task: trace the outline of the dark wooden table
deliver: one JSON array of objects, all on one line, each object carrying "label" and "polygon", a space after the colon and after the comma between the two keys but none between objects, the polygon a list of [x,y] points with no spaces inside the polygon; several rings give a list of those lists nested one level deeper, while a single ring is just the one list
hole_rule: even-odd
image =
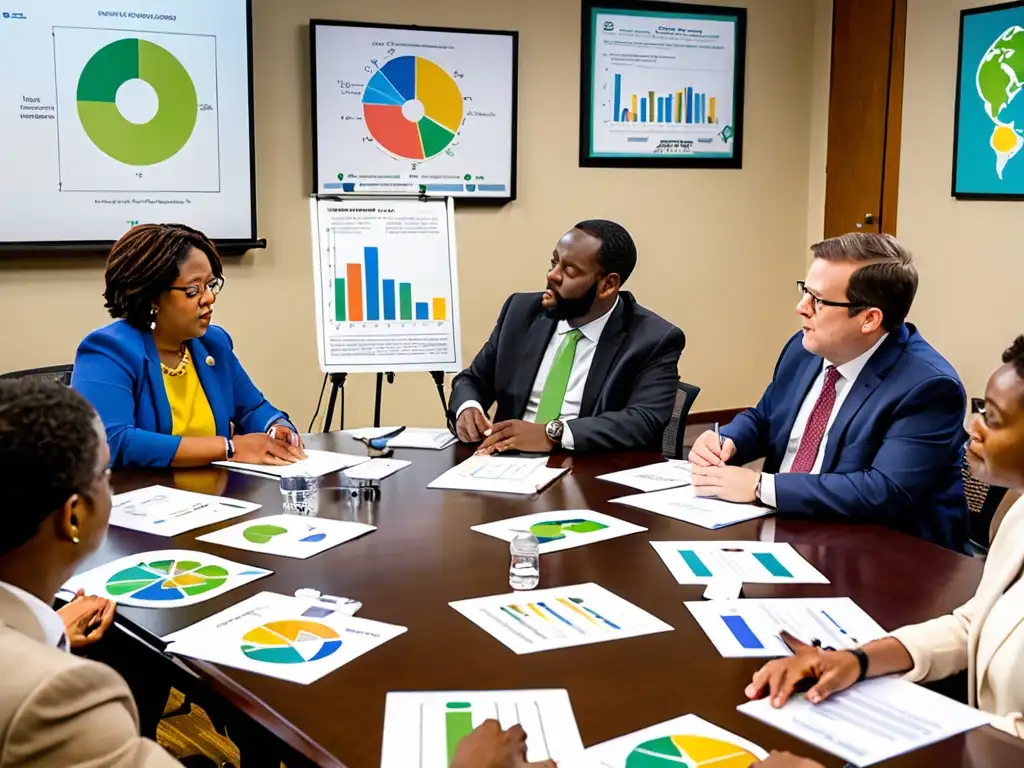
[{"label": "dark wooden table", "polygon": [[[703,588],[678,586],[648,542],[652,540],[760,539],[764,519],[711,531],[607,501],[631,490],[594,479],[597,475],[650,462],[655,454],[629,454],[571,459],[572,471],[537,498],[427,490],[426,484],[470,451],[460,446],[442,451],[398,451],[414,464],[384,481],[379,503],[321,502],[321,516],[371,522],[378,531],[304,561],[241,551],[195,541],[195,537],[238,520],[168,539],[111,527],[105,545],[83,568],[133,553],[174,547],[194,549],[274,570],[273,575],[193,607],[166,610],[118,609],[124,618],[160,636],[187,626],[264,589],[289,595],[302,586],[362,601],[361,617],[407,626],[408,632],[307,687],[201,662],[189,662],[218,692],[315,764],[367,768],[379,766],[385,696],[388,691],[564,687],[568,690],[585,745],[592,745],[690,712],[768,748],[787,749],[838,767],[842,762],[735,711],[760,660],[722,659],[684,607],[682,601],[700,599]],[[538,511],[589,508],[645,526],[649,531],[542,557],[540,588],[594,581],[672,625],[676,631],[577,648],[518,656],[446,605],[449,601],[508,592],[508,544],[470,530],[472,525]],[[973,595],[983,563],[881,527],[776,521],[775,540],[790,542],[831,580],[831,585],[749,585],[743,593],[749,597],[850,596],[888,630],[950,611]],[[276,482],[218,469],[115,473],[116,492],[159,483],[262,503],[257,515],[280,514],[282,505]],[[1024,743],[988,727],[890,762],[890,766],[1024,766]],[[361,445],[343,434],[314,437],[313,447],[356,453]]]}]

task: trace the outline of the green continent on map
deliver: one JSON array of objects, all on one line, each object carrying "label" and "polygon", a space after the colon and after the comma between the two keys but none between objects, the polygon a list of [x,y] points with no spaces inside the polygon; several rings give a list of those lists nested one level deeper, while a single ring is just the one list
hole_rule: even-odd
[{"label": "green continent on map", "polygon": [[993,44],[986,53],[979,67],[977,75],[978,88],[990,117],[998,118],[999,114],[1016,96],[1024,82],[1024,29],[1016,26],[1006,30]]}]

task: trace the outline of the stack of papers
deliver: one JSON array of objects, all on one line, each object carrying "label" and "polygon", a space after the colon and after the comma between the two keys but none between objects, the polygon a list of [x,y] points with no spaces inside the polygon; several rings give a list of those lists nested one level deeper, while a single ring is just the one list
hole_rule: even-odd
[{"label": "stack of papers", "polygon": [[180,490],[157,485],[113,496],[110,520],[111,525],[161,536],[176,536],[194,529],[211,525],[241,516],[261,508],[258,504]]},{"label": "stack of papers", "polygon": [[689,462],[674,460],[667,461],[598,476],[597,479],[615,483],[646,492],[659,491],[689,485],[691,481],[691,468]]},{"label": "stack of papers", "polygon": [[288,465],[281,466],[250,464],[233,461],[218,461],[213,464],[236,471],[271,478],[277,478],[304,474],[315,477],[320,477],[369,461],[371,457],[306,449],[307,458]]},{"label": "stack of papers", "polygon": [[739,711],[837,756],[856,766],[867,766],[887,760],[987,724],[989,718],[980,711],[918,685],[894,678],[880,678],[864,681],[815,705],[798,695],[780,708],[773,707],[767,698],[749,702],[738,707]]},{"label": "stack of papers", "polygon": [[[387,440],[388,447],[401,448],[440,450],[457,442],[457,437],[445,428],[420,428],[408,427],[394,437]],[[368,440],[383,436],[395,431],[399,427],[370,427],[346,431],[353,437],[362,440]]]},{"label": "stack of papers", "polygon": [[750,504],[737,504],[710,498],[696,496],[693,486],[687,486],[661,491],[634,495],[612,499],[613,503],[624,504],[709,529],[714,529],[772,514],[774,510],[767,507]]},{"label": "stack of papers", "polygon": [[506,493],[524,495],[538,493],[567,472],[568,468],[547,468],[547,457],[530,458],[495,456],[473,456],[444,473],[429,484],[427,488]]}]

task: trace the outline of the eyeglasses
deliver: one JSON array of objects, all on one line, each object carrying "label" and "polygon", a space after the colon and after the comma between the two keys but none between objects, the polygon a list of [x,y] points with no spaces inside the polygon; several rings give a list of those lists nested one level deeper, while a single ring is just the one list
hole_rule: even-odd
[{"label": "eyeglasses", "polygon": [[203,286],[194,285],[184,286],[170,286],[168,290],[178,291],[182,292],[189,299],[195,299],[202,293],[208,291],[215,296],[219,294],[223,288],[226,280],[222,276],[215,278]]},{"label": "eyeglasses", "polygon": [[805,281],[797,281],[797,285],[802,301],[804,297],[811,297],[812,312],[816,313],[820,307],[824,306],[845,308],[850,309],[865,309],[867,305],[857,303],[843,302],[838,302],[824,299],[813,294],[806,286]]}]

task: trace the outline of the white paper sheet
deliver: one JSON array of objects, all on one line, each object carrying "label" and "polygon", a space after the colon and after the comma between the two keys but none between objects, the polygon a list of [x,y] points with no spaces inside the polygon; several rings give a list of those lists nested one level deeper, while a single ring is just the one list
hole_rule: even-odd
[{"label": "white paper sheet", "polygon": [[[400,433],[386,442],[389,447],[398,448],[440,450],[457,442],[457,437],[446,428],[424,428],[408,427]],[[381,437],[395,431],[398,427],[370,427],[358,429],[347,430],[348,434],[358,439],[366,440]]]},{"label": "white paper sheet", "polygon": [[421,692],[388,692],[386,701],[381,768],[448,768],[457,745],[468,732],[488,719],[496,719],[504,730],[519,723],[527,733],[527,760],[532,762],[550,759],[561,765],[581,757],[584,749],[567,691],[555,689],[538,690]]},{"label": "white paper sheet", "polygon": [[773,707],[767,698],[739,705],[738,710],[858,766],[869,766],[987,724],[989,720],[984,713],[921,686],[891,677],[863,681],[815,706],[799,695],[780,708]]},{"label": "white paper sheet", "polygon": [[690,462],[673,460],[669,460],[644,466],[597,476],[598,479],[633,488],[643,492],[649,492],[669,489],[689,485],[692,480]]},{"label": "white paper sheet", "polygon": [[707,602],[686,602],[685,605],[723,657],[732,658],[755,657],[767,658],[789,656],[791,652],[777,633],[785,628],[797,639],[809,644],[817,638],[824,647],[851,648],[886,635],[885,630],[848,597],[836,598],[754,599]]},{"label": "white paper sheet", "polygon": [[648,530],[643,527],[591,510],[563,510],[532,514],[474,526],[472,530],[509,542],[513,540],[519,531],[530,530],[538,538],[540,554],[551,553]]},{"label": "white paper sheet", "polygon": [[427,488],[504,493],[526,495],[537,493],[545,488],[569,470],[565,468],[547,468],[547,457],[533,458],[494,456],[472,456],[444,473],[429,484]]},{"label": "white paper sheet", "polygon": [[714,541],[654,541],[650,542],[679,584],[706,584],[724,577],[738,580],[742,583],[813,583],[828,584],[828,579],[798,553],[790,544],[753,541]]},{"label": "white paper sheet", "polygon": [[506,594],[452,602],[451,606],[518,654],[571,647],[674,630],[670,625],[594,583]]},{"label": "white paper sheet", "polygon": [[581,768],[586,765],[595,768],[630,768],[635,765],[655,765],[666,768],[714,768],[718,766],[733,766],[747,765],[767,757],[767,752],[757,745],[708,722],[695,715],[689,714],[589,747],[585,754],[588,762],[568,763],[563,768]]},{"label": "white paper sheet", "polygon": [[235,471],[272,478],[277,478],[304,473],[311,476],[320,477],[370,460],[370,456],[363,456],[305,449],[307,458],[285,466],[258,465],[232,461],[222,461],[214,462],[215,465],[225,467]]},{"label": "white paper sheet", "polygon": [[343,474],[348,477],[356,479],[381,480],[409,466],[412,462],[404,460],[380,458],[375,458],[344,470]]},{"label": "white paper sheet", "polygon": [[82,589],[87,593],[109,598],[121,605],[151,608],[172,608],[197,604],[272,573],[270,570],[242,564],[206,553],[186,550],[158,550],[127,556],[73,576],[63,587],[73,592]]},{"label": "white paper sheet", "polygon": [[201,536],[197,540],[250,551],[299,559],[305,559],[375,530],[376,526],[352,522],[347,522],[324,518],[285,514],[280,514],[241,523]]},{"label": "white paper sheet", "polygon": [[774,510],[767,507],[748,504],[739,504],[703,497],[697,497],[692,486],[687,486],[667,490],[621,497],[610,500],[614,503],[624,504],[709,529],[715,529],[741,522],[773,514]]},{"label": "white paper sheet", "polygon": [[301,684],[309,684],[406,631],[404,627],[348,616],[321,601],[297,598],[270,592],[262,592],[204,620],[165,637],[169,653],[200,659]]},{"label": "white paper sheet", "polygon": [[111,525],[161,536],[172,537],[199,528],[236,518],[259,509],[259,504],[186,491],[159,485],[155,485],[113,496],[110,520]]}]

